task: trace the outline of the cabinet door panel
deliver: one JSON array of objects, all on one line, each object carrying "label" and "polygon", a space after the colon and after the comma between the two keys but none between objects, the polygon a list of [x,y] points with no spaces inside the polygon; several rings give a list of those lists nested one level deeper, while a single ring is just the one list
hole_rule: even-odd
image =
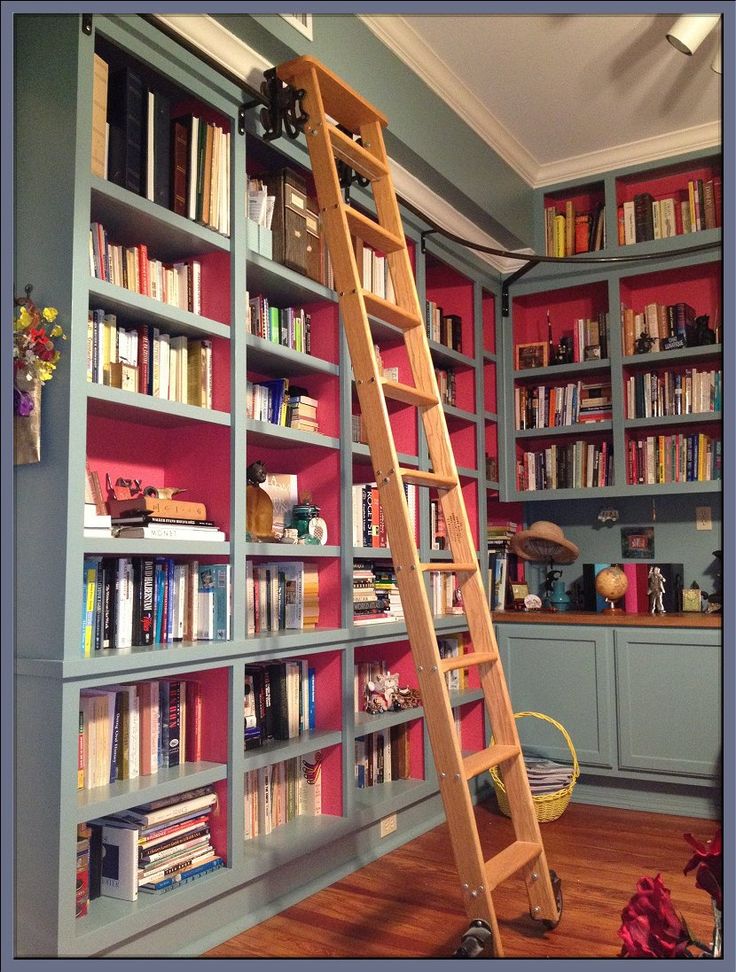
[{"label": "cabinet door panel", "polygon": [[[536,711],[549,715],[564,726],[571,738],[581,765],[612,768],[612,715],[610,701],[612,697],[612,642],[610,631],[596,628],[555,627],[554,631],[540,631],[540,625],[498,625],[497,636],[514,711]],[[522,744],[543,746],[550,757],[563,759],[570,753],[565,740],[555,729],[538,720],[524,719],[519,726]]]},{"label": "cabinet door panel", "polygon": [[721,664],[720,637],[714,632],[691,633],[667,630],[630,629],[615,632],[615,640],[619,738],[619,764],[622,769],[644,770],[696,777],[715,777],[720,773],[721,750]]}]

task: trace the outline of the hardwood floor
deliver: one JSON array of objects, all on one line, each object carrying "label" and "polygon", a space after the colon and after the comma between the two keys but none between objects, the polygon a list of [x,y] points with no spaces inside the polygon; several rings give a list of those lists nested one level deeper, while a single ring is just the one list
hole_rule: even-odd
[{"label": "hardwood floor", "polygon": [[[692,852],[681,836],[688,831],[703,841],[710,838],[718,826],[714,821],[606,808],[571,803],[560,819],[540,825],[548,862],[562,879],[563,913],[558,927],[550,932],[529,917],[526,891],[522,879],[515,876],[494,892],[494,903],[499,921],[505,957],[617,957],[621,943],[617,935],[621,913],[641,876],[659,874],[671,892],[676,912],[684,916],[693,935],[706,942],[711,939],[710,897],[695,887],[694,875],[681,873]],[[347,957],[451,957],[468,925],[453,864],[446,824],[440,826],[323,890],[206,953],[206,957]],[[513,840],[511,821],[499,814],[494,800],[475,809],[486,860]]]}]

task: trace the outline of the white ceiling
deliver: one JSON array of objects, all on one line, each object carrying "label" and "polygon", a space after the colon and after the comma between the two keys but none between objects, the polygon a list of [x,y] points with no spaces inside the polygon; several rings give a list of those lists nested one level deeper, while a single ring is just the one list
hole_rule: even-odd
[{"label": "white ceiling", "polygon": [[691,58],[675,50],[664,36],[678,15],[580,14],[539,16],[520,13],[511,15],[486,14],[361,16],[368,27],[451,105],[507,162],[535,187],[621,166],[648,161],[719,144],[721,137],[721,77],[709,67],[720,44],[720,29],[713,31]]}]

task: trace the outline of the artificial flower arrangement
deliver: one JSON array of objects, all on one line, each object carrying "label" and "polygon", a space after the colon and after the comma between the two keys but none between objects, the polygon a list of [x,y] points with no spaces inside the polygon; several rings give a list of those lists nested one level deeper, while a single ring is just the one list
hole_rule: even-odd
[{"label": "artificial flower arrangement", "polygon": [[66,336],[57,320],[58,312],[55,307],[45,307],[41,311],[30,298],[31,287],[27,286],[25,298],[17,298],[14,319],[13,365],[14,369],[14,413],[22,417],[28,416],[34,408],[33,397],[23,385],[37,380],[42,384],[52,379],[56,367],[61,355],[54,342],[58,337],[66,341]]},{"label": "artificial flower arrangement", "polygon": [[693,938],[683,917],[676,914],[669,890],[664,885],[660,877],[642,877],[637,884],[637,890],[621,913],[622,923],[618,933],[623,942],[621,958],[696,958],[691,948],[699,949],[700,957],[721,958],[722,882],[723,865],[721,833],[719,829],[712,839],[703,844],[690,834],[683,835],[695,852],[684,868],[683,874],[696,871],[696,887],[703,889],[710,895],[714,919],[713,943],[706,945]]}]

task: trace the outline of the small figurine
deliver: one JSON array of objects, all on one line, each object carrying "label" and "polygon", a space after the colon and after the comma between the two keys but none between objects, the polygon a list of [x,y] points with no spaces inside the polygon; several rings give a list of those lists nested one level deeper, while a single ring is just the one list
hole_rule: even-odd
[{"label": "small figurine", "polygon": [[654,340],[648,332],[643,332],[637,339],[635,343],[635,354],[645,354],[650,352],[655,343]]},{"label": "small figurine", "polygon": [[544,603],[545,607],[549,607],[553,591],[556,583],[562,576],[562,571],[554,569],[550,569],[546,575],[544,585]]},{"label": "small figurine", "polygon": [[663,598],[665,590],[665,579],[658,566],[654,566],[649,570],[648,577],[649,583],[648,588],[650,607],[650,613],[653,614],[657,613],[662,614],[666,613],[663,603]]},{"label": "small figurine", "polygon": [[390,711],[400,711],[404,709],[417,707],[421,705],[421,700],[418,691],[407,687],[399,688],[399,674],[386,672],[378,675],[372,680],[367,682],[365,690],[365,711],[372,714]]},{"label": "small figurine", "polygon": [[266,491],[260,485],[266,481],[267,475],[265,467],[262,461],[258,460],[249,465],[246,470],[247,477],[246,496],[246,528],[251,541],[271,541],[275,539],[273,532],[273,501]]}]

